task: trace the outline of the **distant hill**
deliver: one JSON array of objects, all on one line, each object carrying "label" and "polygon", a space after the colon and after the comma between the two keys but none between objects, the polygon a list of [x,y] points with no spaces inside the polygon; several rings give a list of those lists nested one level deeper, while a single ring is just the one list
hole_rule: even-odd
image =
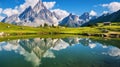
[{"label": "distant hill", "polygon": [[96,19],[92,20],[91,20],[88,22],[82,25],[83,26],[92,25],[96,23],[109,22],[120,22],[120,10],[111,14],[105,14],[107,15],[104,14]]}]

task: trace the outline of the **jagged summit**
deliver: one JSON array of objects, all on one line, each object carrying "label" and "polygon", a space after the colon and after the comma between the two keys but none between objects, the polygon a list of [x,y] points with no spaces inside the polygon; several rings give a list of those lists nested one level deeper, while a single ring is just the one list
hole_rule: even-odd
[{"label": "jagged summit", "polygon": [[86,12],[82,14],[79,18],[85,22],[88,22],[89,21],[97,18],[97,16],[93,16],[89,14],[91,13],[88,12]]},{"label": "jagged summit", "polygon": [[73,27],[77,27],[81,25],[82,23],[82,22],[79,18],[79,16],[75,15],[74,16],[71,12],[69,15],[70,16],[68,16],[61,21],[59,25],[62,26]]},{"label": "jagged summit", "polygon": [[69,16],[65,18],[61,21],[59,25],[61,26],[74,27],[79,27],[83,24],[91,20],[96,18],[96,16],[92,16],[88,13],[90,12],[86,12],[84,13],[80,16],[74,15],[71,13],[70,12]]},{"label": "jagged summit", "polygon": [[37,13],[41,11],[43,9],[47,9],[42,2],[42,0],[39,0],[37,4],[33,7],[33,11]]},{"label": "jagged summit", "polygon": [[39,1],[33,8],[30,6],[24,10],[21,14],[17,15],[13,15],[9,17],[4,18],[2,21],[3,22],[12,23],[10,24],[14,23],[18,25],[30,26],[34,26],[34,27],[42,25],[46,24],[45,23],[49,25],[58,25],[58,20],[54,13],[47,9],[44,5],[42,1],[43,0],[39,0]]}]

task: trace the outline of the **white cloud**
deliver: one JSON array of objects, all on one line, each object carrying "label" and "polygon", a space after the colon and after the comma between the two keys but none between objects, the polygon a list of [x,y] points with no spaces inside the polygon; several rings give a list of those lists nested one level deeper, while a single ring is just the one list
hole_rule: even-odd
[{"label": "white cloud", "polygon": [[14,14],[18,14],[19,13],[18,10],[9,8],[8,8],[2,11],[4,12],[1,13],[8,15],[6,16],[10,16]]},{"label": "white cloud", "polygon": [[115,56],[120,57],[120,49],[115,47],[110,48],[107,52],[102,52],[102,54],[103,54],[115,57]]},{"label": "white cloud", "polygon": [[52,9],[51,11],[51,12],[55,12],[56,15],[60,17],[58,18],[62,18],[60,20],[64,18],[70,14],[66,11],[61,9],[53,9],[52,8],[54,7],[56,3],[55,1],[51,2],[43,2],[43,3],[46,7],[47,9]]},{"label": "white cloud", "polygon": [[1,14],[3,10],[4,9],[0,8],[0,21],[5,17],[1,16]]},{"label": "white cloud", "polygon": [[51,9],[55,6],[56,2],[55,1],[53,2],[43,2],[43,3],[46,7],[47,9]]},{"label": "white cloud", "polygon": [[96,16],[98,14],[93,10],[91,10],[90,13],[91,16]]},{"label": "white cloud", "polygon": [[114,12],[120,10],[120,2],[112,2],[108,4],[103,4],[100,6],[104,7],[107,7],[110,11]]},{"label": "white cloud", "polygon": [[109,52],[107,53],[111,56],[120,56],[120,49],[118,48],[111,48]]},{"label": "white cloud", "polygon": [[0,43],[1,46],[0,47],[1,52],[2,50],[9,51],[15,50],[15,52],[18,48],[17,44],[16,46],[9,43],[3,42]]},{"label": "white cloud", "polygon": [[97,45],[93,43],[92,43],[88,45],[90,46],[89,47],[92,49],[96,47]]},{"label": "white cloud", "polygon": [[23,12],[26,8],[30,6],[33,7],[37,4],[39,0],[25,0],[25,3],[21,4],[18,8],[18,6],[15,7],[17,8],[19,12]]},{"label": "white cloud", "polygon": [[[8,16],[10,16],[14,14],[19,14],[24,11],[27,7],[31,6],[34,7],[35,5],[39,0],[25,0],[25,3],[21,4],[20,6],[16,6],[14,9],[10,8],[4,9],[2,13]],[[0,13],[2,10],[3,9],[0,9]]]},{"label": "white cloud", "polygon": [[102,4],[101,6],[105,7],[109,6],[109,4]]},{"label": "white cloud", "polygon": [[59,9],[55,9],[50,11],[54,12],[62,19],[69,15],[69,13],[67,11]]}]

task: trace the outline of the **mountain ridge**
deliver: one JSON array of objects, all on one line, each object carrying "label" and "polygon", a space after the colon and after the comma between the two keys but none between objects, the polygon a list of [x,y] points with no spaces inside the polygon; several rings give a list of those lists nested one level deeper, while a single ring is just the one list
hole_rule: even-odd
[{"label": "mountain ridge", "polygon": [[91,20],[91,19],[95,19],[97,17],[95,16],[91,16],[90,13],[86,12],[84,13],[80,16],[74,15],[72,13],[68,15],[70,16],[68,16],[61,21],[59,25],[61,26],[74,27],[79,27],[83,24]]},{"label": "mountain ridge", "polygon": [[[13,15],[9,17],[4,18],[2,21],[3,22],[7,23],[11,23],[12,24],[13,23],[19,25],[28,26],[32,26],[36,27],[42,25],[46,24],[45,23],[49,25],[58,25],[58,20],[54,14],[52,13],[54,12],[52,12],[46,8],[41,0],[39,0],[39,1],[33,8],[30,6],[24,10],[21,14],[15,16]],[[15,18],[17,19],[14,19]]]},{"label": "mountain ridge", "polygon": [[118,12],[114,12],[110,14],[105,14],[104,16],[104,14],[101,16],[100,16],[97,18],[93,20],[91,20],[88,22],[82,25],[83,26],[93,25],[97,23],[108,22],[120,22],[120,10],[116,11]]},{"label": "mountain ridge", "polygon": [[9,17],[5,17],[1,22],[13,24],[17,25],[30,26],[37,27],[42,25],[43,27],[45,23],[46,24],[50,26],[55,25],[53,26],[58,26],[58,25],[62,26],[71,27],[77,27],[90,25],[100,22],[120,22],[120,10],[111,14],[103,14],[102,16],[96,17],[98,16],[93,16],[88,12],[83,13],[81,16],[79,16],[71,14],[70,15],[66,17],[61,19],[61,17],[54,12],[50,11],[52,10],[47,9],[45,5],[43,4],[42,0],[38,0],[40,1],[33,7],[30,6],[25,9],[21,14],[16,14]]}]

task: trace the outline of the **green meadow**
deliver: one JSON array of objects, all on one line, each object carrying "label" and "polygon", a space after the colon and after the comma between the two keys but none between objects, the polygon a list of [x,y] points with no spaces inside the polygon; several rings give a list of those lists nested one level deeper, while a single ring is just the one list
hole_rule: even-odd
[{"label": "green meadow", "polygon": [[0,32],[4,32],[5,34],[14,35],[31,35],[35,34],[39,35],[44,34],[70,34],[77,35],[92,34],[101,34],[105,33],[114,32],[118,34],[120,34],[120,28],[119,23],[113,23],[110,25],[103,25],[102,23],[98,23],[98,25],[97,26],[83,27],[74,28],[64,27],[56,26],[58,27],[52,26],[54,27],[45,26],[47,27],[33,27],[23,26],[11,25],[13,24],[0,23]]}]

